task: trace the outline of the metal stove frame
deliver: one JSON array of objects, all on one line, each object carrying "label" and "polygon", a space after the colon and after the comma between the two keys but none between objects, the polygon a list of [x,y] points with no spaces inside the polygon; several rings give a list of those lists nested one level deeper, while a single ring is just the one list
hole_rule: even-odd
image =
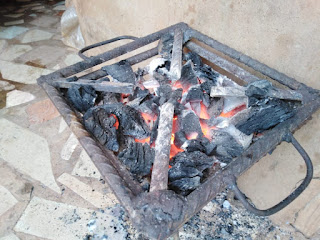
[{"label": "metal stove frame", "polygon": [[[177,231],[189,219],[226,187],[230,187],[244,204],[246,208],[259,215],[269,215],[280,210],[296,198],[310,182],[312,177],[312,165],[308,156],[297,141],[293,138],[292,133],[304,123],[320,106],[320,98],[319,91],[311,88],[215,40],[191,28],[184,23],[179,23],[170,27],[141,38],[132,38],[134,41],[96,56],[88,57],[83,61],[39,78],[38,83],[45,91],[91,158],[103,177],[127,211],[135,227],[151,238],[164,239]],[[207,49],[209,47],[233,59],[287,87],[301,93],[303,97],[302,105],[297,110],[295,116],[279,124],[270,130],[266,131],[260,139],[256,141],[240,156],[235,159],[225,168],[220,170],[208,178],[195,190],[186,197],[182,197],[169,190],[151,192],[144,192],[139,184],[133,178],[112,152],[107,150],[99,144],[89,132],[85,129],[81,119],[65,99],[59,90],[51,85],[55,81],[65,79],[73,75],[144,46],[158,40],[166,33],[173,31],[179,27],[184,33],[186,39],[197,40],[188,42],[185,46],[222,69],[232,74],[246,83],[259,79],[248,71]],[[292,142],[306,162],[307,170],[306,178],[300,186],[287,198],[272,208],[265,210],[258,210],[248,203],[243,195],[236,185],[236,178],[265,155],[276,148],[282,141]],[[157,48],[156,47],[127,59],[131,65],[141,62],[158,54]],[[97,79],[107,75],[104,71],[99,70],[83,75],[81,79]],[[82,50],[80,55],[89,48]]]}]

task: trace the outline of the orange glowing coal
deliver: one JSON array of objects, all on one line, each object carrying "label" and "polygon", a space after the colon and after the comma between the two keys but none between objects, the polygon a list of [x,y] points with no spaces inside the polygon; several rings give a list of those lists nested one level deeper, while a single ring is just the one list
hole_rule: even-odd
[{"label": "orange glowing coal", "polygon": [[193,132],[191,133],[186,135],[186,138],[189,140],[196,139],[198,137],[198,133],[197,132]]},{"label": "orange glowing coal", "polygon": [[246,105],[244,104],[242,105],[241,105],[226,113],[222,112],[220,115],[220,117],[229,118],[233,116],[239,112],[245,109],[246,109]]},{"label": "orange glowing coal", "polygon": [[155,115],[153,116],[149,114],[141,112],[141,115],[143,119],[144,119],[146,123],[150,123],[150,121],[155,121],[156,120],[156,116]]},{"label": "orange glowing coal", "polygon": [[176,146],[174,143],[175,134],[173,133],[172,132],[171,139],[171,144],[170,155],[170,159],[180,152],[183,152],[184,150],[177,147]]},{"label": "orange glowing coal", "polygon": [[144,139],[135,139],[135,142],[142,143],[148,143],[149,145],[150,141],[150,137],[148,137]]},{"label": "orange glowing coal", "polygon": [[210,116],[208,112],[207,113],[207,108],[201,101],[200,105],[201,107],[200,116],[198,116],[202,119],[210,119]]},{"label": "orange glowing coal", "polygon": [[203,133],[205,137],[209,139],[210,141],[211,137],[211,130],[216,128],[214,126],[212,127],[208,126],[208,124],[204,121],[200,121],[200,125]]},{"label": "orange glowing coal", "polygon": [[117,130],[119,127],[119,122],[117,117],[113,114],[110,115],[115,118],[116,121],[114,125],[113,125]]}]

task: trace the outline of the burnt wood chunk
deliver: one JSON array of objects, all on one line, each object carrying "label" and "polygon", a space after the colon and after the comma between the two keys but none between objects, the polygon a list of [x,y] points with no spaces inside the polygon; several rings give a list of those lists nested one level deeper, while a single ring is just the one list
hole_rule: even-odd
[{"label": "burnt wood chunk", "polygon": [[123,135],[127,136],[131,136],[138,139],[144,139],[150,136],[150,130],[143,119],[138,111],[133,108],[128,106],[121,103],[109,103],[111,104],[106,104],[89,109],[83,118],[86,120],[86,118],[90,117],[92,111],[96,111],[96,109],[103,109],[105,110],[107,114],[114,114],[117,118],[119,122],[119,129]]},{"label": "burnt wood chunk", "polygon": [[175,81],[179,79],[180,79],[181,75],[182,61],[182,57],[183,39],[184,35],[181,29],[177,28],[174,32],[174,39],[172,51],[172,55],[170,69],[170,75],[172,80]]},{"label": "burnt wood chunk", "polygon": [[286,90],[273,87],[271,83],[269,81],[265,80],[260,80],[252,83],[248,85],[245,94],[250,97],[260,98],[264,97],[268,97],[281,99],[290,100],[302,101],[302,96],[299,92],[291,90]]},{"label": "burnt wood chunk", "polygon": [[136,142],[132,142],[127,148],[120,152],[118,156],[119,160],[125,164],[128,168],[130,172],[136,175],[141,176],[145,176],[149,174],[150,174],[151,168],[154,161],[154,149],[150,148],[151,147],[147,144],[138,143]]},{"label": "burnt wood chunk", "polygon": [[208,113],[211,118],[215,118],[217,117],[222,113],[224,105],[224,99],[222,98],[211,98],[210,100],[210,104],[207,110]]},{"label": "burnt wood chunk", "polygon": [[247,120],[242,123],[235,125],[239,130],[248,135],[252,133],[260,133],[286,120],[294,115],[294,110],[295,106],[289,102],[284,101],[276,99],[263,99],[265,100],[255,101],[255,106],[251,106],[250,114]]},{"label": "burnt wood chunk", "polygon": [[173,120],[174,110],[174,106],[171,102],[167,102],[161,106],[160,112],[160,116],[158,129],[158,133],[155,144],[155,159],[153,167],[150,187],[150,191],[154,191],[163,190],[167,189],[168,183],[168,168],[170,157],[170,153],[171,145],[170,143],[171,139]]},{"label": "burnt wood chunk", "polygon": [[96,109],[94,112],[93,110],[91,115],[85,119],[84,124],[87,130],[89,130],[95,137],[100,143],[108,149],[116,152],[119,151],[119,144],[117,138],[117,131],[115,125],[116,121],[115,117],[114,117],[109,114],[103,109]]},{"label": "burnt wood chunk", "polygon": [[97,97],[97,95],[94,89],[90,86],[73,86],[68,89],[67,94],[68,99],[69,99],[72,104],[77,110],[81,112],[85,112],[90,108],[94,106],[95,101]]},{"label": "burnt wood chunk", "polygon": [[200,86],[201,85],[198,85],[191,87],[188,92],[187,94],[186,101],[187,102],[200,102],[202,101],[204,96],[203,91]]},{"label": "burnt wood chunk", "polygon": [[217,147],[216,148],[216,157],[221,161],[225,163],[229,163],[233,158],[239,156],[243,151],[244,150],[241,144],[237,142],[237,141],[232,135],[227,132],[219,130],[213,130],[212,133],[212,139],[211,141],[215,143]]},{"label": "burnt wood chunk", "polygon": [[164,34],[160,39],[158,45],[158,51],[161,56],[166,59],[171,59],[172,48],[173,48],[174,37],[172,33],[166,33],[168,34]]},{"label": "burnt wood chunk", "polygon": [[178,114],[178,122],[179,130],[184,132],[186,135],[191,134],[195,132],[198,133],[199,137],[203,135],[202,130],[200,124],[199,118],[193,111],[189,110],[183,110],[179,116]]},{"label": "burnt wood chunk", "polygon": [[246,88],[244,87],[239,87],[241,86],[235,87],[236,86],[228,87],[216,86],[211,88],[210,96],[213,97],[246,97]]},{"label": "burnt wood chunk", "polygon": [[169,188],[178,192],[185,194],[199,186],[203,175],[203,171],[209,168],[213,165],[214,159],[199,151],[195,151],[193,152],[182,152],[176,155],[172,160],[170,164],[171,168],[169,170]]},{"label": "burnt wood chunk", "polygon": [[97,91],[102,92],[112,92],[117,93],[132,94],[134,90],[134,85],[129,83],[112,82],[104,80],[102,81],[91,80],[87,80],[81,79],[82,80],[75,81],[71,81],[71,82],[63,80],[57,80],[51,83],[54,87],[64,88],[68,88],[69,89],[73,87],[90,87]]},{"label": "burnt wood chunk", "polygon": [[125,83],[129,83],[134,84],[135,82],[135,75],[128,61],[124,60],[123,60],[119,62],[111,65],[102,67],[102,70],[106,71],[113,79],[119,82]]},{"label": "burnt wood chunk", "polygon": [[192,62],[190,60],[184,65],[183,66],[181,72],[181,76],[180,81],[183,88],[183,89],[187,89],[191,86],[198,84],[197,76],[196,75],[195,71],[194,71],[192,66]]}]

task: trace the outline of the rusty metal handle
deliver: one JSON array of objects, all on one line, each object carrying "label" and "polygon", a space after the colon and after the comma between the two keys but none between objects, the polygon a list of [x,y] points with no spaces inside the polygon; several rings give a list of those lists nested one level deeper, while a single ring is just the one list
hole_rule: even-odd
[{"label": "rusty metal handle", "polygon": [[234,191],[235,195],[242,203],[247,210],[257,215],[262,216],[268,216],[273,214],[283,209],[293,201],[304,191],[311,181],[313,177],[313,166],[310,158],[306,152],[294,137],[291,133],[288,133],[285,140],[292,143],[293,145],[300,154],[304,160],[306,165],[307,171],[306,176],[302,183],[287,197],[279,203],[272,207],[268,209],[264,210],[260,210],[256,208],[250,203],[246,199],[246,197],[237,186],[235,175],[230,178],[230,188]]},{"label": "rusty metal handle", "polygon": [[126,36],[121,36],[117,37],[107,40],[90,45],[83,48],[78,52],[78,55],[85,60],[91,59],[90,58],[90,57],[85,56],[83,53],[88,50],[91,49],[105,45],[113,42],[125,39],[135,40],[139,38],[133,36],[129,36],[125,35]]}]

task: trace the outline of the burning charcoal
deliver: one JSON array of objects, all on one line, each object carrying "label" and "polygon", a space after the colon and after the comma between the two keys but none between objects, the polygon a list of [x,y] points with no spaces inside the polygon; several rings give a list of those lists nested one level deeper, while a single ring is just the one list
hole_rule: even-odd
[{"label": "burning charcoal", "polygon": [[175,133],[174,144],[176,146],[179,148],[181,148],[181,147],[187,140],[186,135],[183,131],[179,131]]},{"label": "burning charcoal", "polygon": [[210,142],[206,137],[202,137],[200,138],[201,144],[204,147],[206,155],[211,156],[213,156],[216,152],[217,145],[213,142]]},{"label": "burning charcoal", "polygon": [[113,104],[107,104],[93,108],[89,109],[89,110],[83,117],[85,121],[90,116],[92,112],[99,108],[103,109],[109,114],[113,114],[118,118],[119,122],[119,128],[124,136],[131,136],[138,139],[144,139],[150,136],[150,130],[143,119],[138,111],[133,108],[129,106],[124,105],[121,103],[115,103]]},{"label": "burning charcoal", "polygon": [[199,118],[193,111],[189,110],[185,110],[179,115],[178,116],[178,122],[180,131],[182,131],[186,134],[189,134],[195,132],[199,134],[200,137],[202,134],[201,126],[200,125]]},{"label": "burning charcoal", "polygon": [[125,60],[123,60],[119,62],[111,65],[102,67],[102,70],[106,71],[110,76],[117,81],[122,82],[130,83],[134,84],[135,82],[135,75],[132,69],[130,64]]},{"label": "burning charcoal", "polygon": [[171,95],[172,91],[172,89],[170,85],[162,85],[164,86],[160,86],[157,90],[157,95],[160,97],[159,104],[162,105],[166,102],[167,102]]},{"label": "burning charcoal", "polygon": [[67,94],[68,99],[70,100],[72,104],[77,110],[81,112],[85,112],[90,108],[94,106],[95,101],[97,97],[97,95],[95,91],[92,87],[88,86],[73,86],[68,89]]},{"label": "burning charcoal", "polygon": [[211,98],[210,104],[207,110],[208,113],[211,118],[215,118],[217,117],[222,113],[224,104],[224,99],[222,98]]},{"label": "burning charcoal", "polygon": [[199,151],[189,152],[182,152],[176,155],[172,160],[170,164],[172,166],[169,170],[169,186],[170,188],[179,192],[188,193],[189,191],[194,189],[200,185],[200,181],[203,175],[203,171],[211,167],[214,161],[214,159]]},{"label": "burning charcoal", "polygon": [[171,80],[168,76],[167,74],[162,74],[158,72],[160,71],[154,71],[153,73],[153,77],[159,82],[160,86],[167,84],[168,84],[172,81]]},{"label": "burning charcoal", "polygon": [[261,80],[259,81],[255,81],[247,86],[245,93],[248,97],[252,97],[257,98],[265,97],[269,90],[272,89],[272,85],[269,81],[265,80]]},{"label": "burning charcoal", "polygon": [[158,129],[159,121],[159,117],[157,117],[156,121],[154,123],[151,131],[150,140],[150,144],[151,146],[154,142],[155,144],[156,137],[157,139]]},{"label": "burning charcoal", "polygon": [[194,71],[192,66],[192,62],[190,60],[184,65],[183,66],[181,72],[181,77],[180,81],[183,88],[184,89],[188,89],[190,86],[198,84],[197,76],[196,75]]},{"label": "burning charcoal", "polygon": [[120,94],[118,93],[104,92],[103,95],[103,102],[104,104],[111,103],[116,103],[118,102],[120,98]]},{"label": "burning charcoal", "polygon": [[294,107],[291,103],[276,99],[266,99],[258,101],[256,105],[251,107],[250,114],[248,120],[240,124],[236,125],[239,130],[248,135],[252,133],[259,133],[272,127],[286,120],[294,115]]},{"label": "burning charcoal", "polygon": [[202,89],[201,90],[200,85],[195,85],[197,86],[192,86],[189,90],[187,94],[186,101],[187,102],[199,102],[203,100],[203,94],[204,96]]},{"label": "burning charcoal", "polygon": [[124,163],[128,168],[130,172],[136,175],[143,176],[150,174],[151,169],[154,159],[154,149],[150,148],[149,144],[145,144],[134,142],[133,141],[126,149],[119,153],[118,157],[120,161]]},{"label": "burning charcoal", "polygon": [[117,138],[117,134],[115,125],[116,123],[116,119],[105,111],[106,110],[101,109],[97,109],[94,111],[92,111],[90,117],[87,117],[84,122],[85,126],[98,140],[98,141],[108,149],[117,152],[119,149],[119,144]]},{"label": "burning charcoal", "polygon": [[217,156],[217,158],[223,162],[228,163],[232,160],[232,158],[239,156],[243,151],[243,147],[235,140],[233,136],[232,137],[229,133],[219,130],[213,130],[212,133],[212,142],[214,142],[217,146],[216,150]]},{"label": "burning charcoal", "polygon": [[233,125],[229,125],[229,126],[222,129],[221,130],[229,133],[244,149],[247,149],[251,143],[253,135],[254,134],[248,135],[245,134],[239,130]]},{"label": "burning charcoal", "polygon": [[78,80],[78,77],[77,76],[74,76],[64,79],[68,82],[74,82]]},{"label": "burning charcoal", "polygon": [[211,81],[216,86],[217,78],[221,75],[215,71],[209,66],[205,64],[203,64],[200,68],[199,72],[198,70],[197,73],[198,77],[202,79],[205,79]]},{"label": "burning charcoal", "polygon": [[200,140],[196,139],[193,139],[185,141],[183,145],[180,147],[184,150],[188,152],[192,152],[196,151],[205,152],[205,147],[201,144]]},{"label": "burning charcoal", "polygon": [[212,87],[217,85],[212,81],[208,80],[206,81],[200,85],[202,90],[206,92],[208,94],[210,94],[211,90]]},{"label": "burning charcoal", "polygon": [[224,101],[223,112],[227,113],[239,107],[243,106],[247,106],[248,104],[248,99],[246,96],[245,98],[241,97],[224,97]]},{"label": "burning charcoal", "polygon": [[166,59],[171,59],[172,47],[173,47],[174,37],[172,33],[166,33],[168,34],[164,34],[159,41],[158,47],[158,51],[161,56]]},{"label": "burning charcoal", "polygon": [[201,59],[199,55],[193,52],[188,52],[188,53],[184,55],[184,60],[187,61],[191,60],[194,66],[194,69],[197,71],[201,69],[199,68],[203,65]]}]

